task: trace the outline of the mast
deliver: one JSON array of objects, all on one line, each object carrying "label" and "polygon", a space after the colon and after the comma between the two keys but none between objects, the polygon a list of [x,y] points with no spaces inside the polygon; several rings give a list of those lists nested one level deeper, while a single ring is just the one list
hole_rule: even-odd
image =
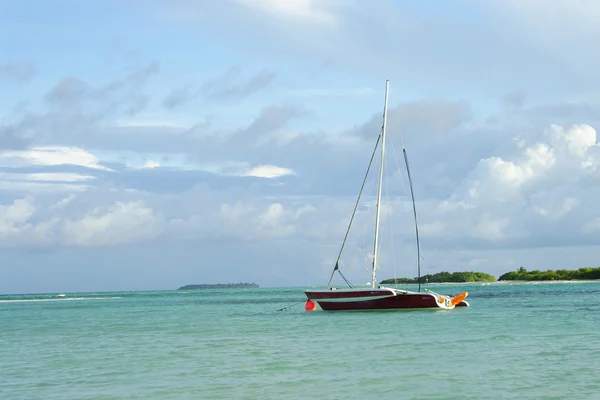
[{"label": "mast", "polygon": [[380,215],[382,186],[384,165],[386,136],[387,118],[388,95],[389,89],[389,80],[386,80],[385,101],[384,105],[383,120],[381,139],[381,153],[380,168],[378,188],[377,196],[376,209],[375,235],[374,240],[373,262],[372,271],[372,288],[375,288],[376,280],[376,271],[378,264],[377,262],[378,258],[379,234]]}]

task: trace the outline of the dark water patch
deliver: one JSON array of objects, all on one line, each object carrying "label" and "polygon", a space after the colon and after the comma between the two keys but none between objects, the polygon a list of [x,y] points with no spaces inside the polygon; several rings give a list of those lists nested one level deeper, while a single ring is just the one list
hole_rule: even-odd
[{"label": "dark water patch", "polygon": [[216,304],[230,305],[241,304],[277,304],[284,303],[305,302],[307,297],[301,296],[296,297],[282,297],[270,298],[266,297],[253,299],[247,298],[240,298],[234,299],[230,298],[216,299],[205,299],[197,300],[195,299],[189,302],[195,304],[205,304],[209,305]]}]

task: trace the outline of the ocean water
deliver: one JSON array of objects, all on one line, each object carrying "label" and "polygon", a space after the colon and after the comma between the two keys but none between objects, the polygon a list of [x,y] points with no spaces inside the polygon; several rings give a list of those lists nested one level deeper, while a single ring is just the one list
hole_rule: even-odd
[{"label": "ocean water", "polygon": [[434,291],[451,295],[467,290],[471,306],[454,309],[370,312],[304,312],[303,288],[271,288],[224,290],[96,293],[0,296],[0,399],[413,399],[600,399],[600,282],[571,283],[510,283],[446,285],[427,285]]}]

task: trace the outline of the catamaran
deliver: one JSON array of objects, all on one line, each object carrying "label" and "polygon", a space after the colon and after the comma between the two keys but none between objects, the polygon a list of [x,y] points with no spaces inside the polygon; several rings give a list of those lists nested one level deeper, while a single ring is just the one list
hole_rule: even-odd
[{"label": "catamaran", "polygon": [[[389,83],[386,79],[385,97],[382,129],[377,138],[373,152],[342,245],[328,284],[327,289],[317,290],[304,290],[308,300],[304,308],[308,311],[316,310],[316,302],[324,311],[349,310],[379,310],[402,309],[438,308],[450,310],[456,307],[469,306],[469,304],[465,299],[468,295],[467,291],[453,297],[440,294],[427,289],[421,293],[420,274],[420,258],[419,241],[416,208],[406,150],[402,148],[407,171],[412,200],[417,245],[418,271],[418,292],[382,286],[377,284],[376,277],[379,259],[378,255],[380,244],[379,240],[381,201],[385,153]],[[380,146],[380,162],[379,179],[377,191],[374,244],[370,287],[355,287],[351,285],[341,272],[339,268],[339,263],[345,243],[361,197],[378,146]],[[331,287],[332,278],[337,271],[349,286],[344,288]]]}]

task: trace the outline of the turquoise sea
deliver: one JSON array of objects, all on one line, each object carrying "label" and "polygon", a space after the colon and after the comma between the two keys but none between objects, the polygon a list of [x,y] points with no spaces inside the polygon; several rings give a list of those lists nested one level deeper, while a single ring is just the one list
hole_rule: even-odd
[{"label": "turquoise sea", "polygon": [[[451,295],[467,290],[471,307],[446,310],[362,312],[304,312],[303,288],[271,288],[224,290],[81,293],[0,296],[0,399],[423,399],[600,399],[600,282],[569,283],[515,283],[427,285],[432,290]],[[294,304],[284,311],[276,310]]]}]

